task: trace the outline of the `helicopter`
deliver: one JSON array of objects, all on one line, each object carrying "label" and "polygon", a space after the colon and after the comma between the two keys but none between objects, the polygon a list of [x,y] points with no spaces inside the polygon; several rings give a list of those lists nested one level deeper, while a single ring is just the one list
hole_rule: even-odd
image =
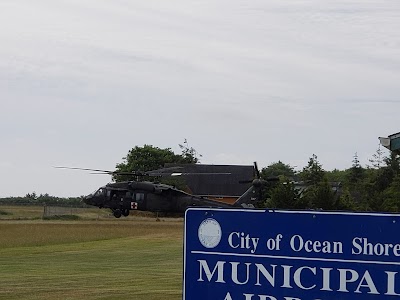
[{"label": "helicopter", "polygon": [[[212,199],[206,196],[193,195],[172,185],[147,181],[134,180],[109,183],[83,198],[84,203],[101,208],[106,208],[110,209],[115,217],[128,216],[133,210],[143,211],[173,213],[184,213],[188,207],[208,207],[231,208],[254,208],[254,204],[260,199],[262,186],[269,181],[275,181],[279,178],[273,178],[261,179],[259,170],[255,161],[254,166],[256,178],[241,181],[238,183],[251,183],[250,187],[232,204]],[[100,174],[136,176],[136,178],[145,177],[183,176],[198,175],[229,175],[229,173],[186,173],[182,172],[182,167],[177,166],[145,172],[137,172],[139,171],[128,172],[112,171],[95,169],[68,167],[55,167],[58,168],[80,170],[96,172]]]}]

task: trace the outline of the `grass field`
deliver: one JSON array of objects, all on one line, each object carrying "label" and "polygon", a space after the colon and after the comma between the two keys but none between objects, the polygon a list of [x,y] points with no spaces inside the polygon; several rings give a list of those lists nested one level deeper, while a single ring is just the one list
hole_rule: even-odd
[{"label": "grass field", "polygon": [[[29,220],[42,219],[44,210],[44,206],[18,206],[0,205],[0,220]],[[72,214],[78,216],[83,219],[90,219],[95,220],[97,219],[111,217],[111,213],[110,210],[94,208],[71,208],[69,212],[68,208],[64,209],[67,216]]]},{"label": "grass field", "polygon": [[0,220],[0,299],[144,299],[148,300],[169,299],[181,299],[182,275],[182,249],[183,223],[181,219],[158,222],[154,219],[142,219],[129,218],[121,220],[111,219],[67,221],[19,220]]}]

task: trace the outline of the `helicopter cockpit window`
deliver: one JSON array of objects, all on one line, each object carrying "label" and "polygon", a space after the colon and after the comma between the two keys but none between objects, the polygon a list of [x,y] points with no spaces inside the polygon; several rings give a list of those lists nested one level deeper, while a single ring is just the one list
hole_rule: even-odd
[{"label": "helicopter cockpit window", "polygon": [[144,193],[137,193],[136,192],[135,197],[136,202],[140,203],[144,201],[144,195],[145,197]]},{"label": "helicopter cockpit window", "polygon": [[105,194],[105,189],[101,188],[99,189],[95,192],[95,196],[100,196]]}]

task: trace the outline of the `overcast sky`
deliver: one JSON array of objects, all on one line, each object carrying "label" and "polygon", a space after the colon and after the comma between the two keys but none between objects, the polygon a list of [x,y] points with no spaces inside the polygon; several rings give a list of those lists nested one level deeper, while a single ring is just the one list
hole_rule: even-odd
[{"label": "overcast sky", "polygon": [[0,0],[0,196],[22,196],[29,192],[46,193],[57,196],[77,196],[89,193],[110,180],[109,176],[92,175],[77,171],[53,169],[55,165],[77,166],[89,168],[114,169],[131,148],[148,144],[180,152],[178,145],[186,138],[190,146],[203,155],[201,162],[215,164],[251,164],[256,160],[261,168],[280,160],[301,170],[314,152],[326,170],[350,168],[355,151],[364,166],[378,148],[378,137],[399,132],[400,86],[400,1],[396,0],[323,0],[195,0]]}]

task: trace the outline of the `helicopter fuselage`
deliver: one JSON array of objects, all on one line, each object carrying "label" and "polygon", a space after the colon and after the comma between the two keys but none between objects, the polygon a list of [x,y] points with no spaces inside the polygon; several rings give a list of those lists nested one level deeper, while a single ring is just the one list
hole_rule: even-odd
[{"label": "helicopter fuselage", "polygon": [[127,216],[131,210],[135,210],[155,212],[184,213],[187,207],[199,206],[214,207],[232,207],[232,205],[202,197],[191,195],[170,185],[161,184],[149,182],[145,182],[127,181],[128,182],[111,183],[98,189],[98,190],[87,196],[83,200],[86,204],[96,206],[100,208],[108,208],[112,210],[115,217],[119,218],[122,215]]}]

